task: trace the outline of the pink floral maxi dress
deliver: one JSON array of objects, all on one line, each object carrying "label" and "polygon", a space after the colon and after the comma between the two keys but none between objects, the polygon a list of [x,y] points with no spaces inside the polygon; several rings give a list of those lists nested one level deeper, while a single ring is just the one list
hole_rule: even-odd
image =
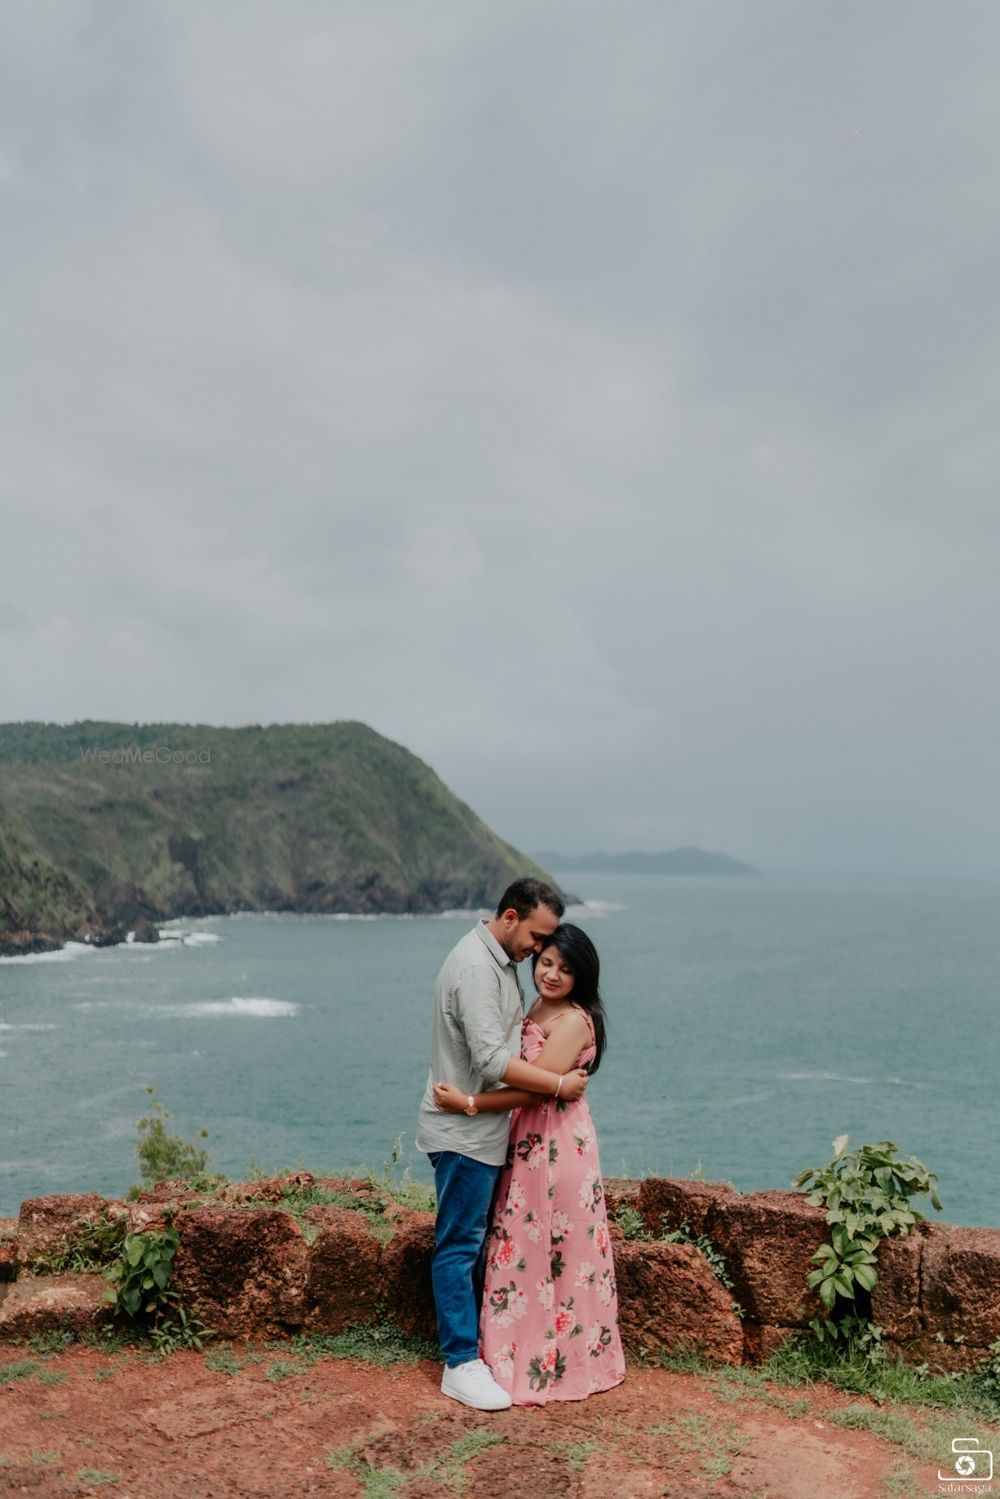
[{"label": "pink floral maxi dress", "polygon": [[[624,1379],[625,1362],[618,1329],[616,1287],[595,1132],[586,1098],[569,1104],[551,1100],[513,1111],[507,1163],[500,1176],[488,1240],[481,1331],[482,1354],[500,1385],[511,1393],[515,1404],[544,1404],[551,1400],[575,1400],[613,1387]],[[522,1027],[522,1057],[533,1062],[547,1038],[535,1021],[526,1019]],[[595,1054],[592,1043],[577,1058],[576,1066],[585,1065]]]}]

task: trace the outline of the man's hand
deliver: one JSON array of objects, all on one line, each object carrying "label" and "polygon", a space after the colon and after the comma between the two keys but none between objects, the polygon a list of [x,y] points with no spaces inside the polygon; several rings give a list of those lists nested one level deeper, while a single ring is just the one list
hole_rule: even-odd
[{"label": "man's hand", "polygon": [[465,1111],[468,1101],[468,1096],[462,1093],[456,1086],[446,1083],[438,1083],[433,1085],[432,1089],[435,1105],[441,1110],[451,1113],[461,1113]]},{"label": "man's hand", "polygon": [[571,1102],[579,1100],[583,1095],[589,1080],[589,1074],[581,1067],[563,1075],[563,1080],[559,1089],[558,1098]]}]

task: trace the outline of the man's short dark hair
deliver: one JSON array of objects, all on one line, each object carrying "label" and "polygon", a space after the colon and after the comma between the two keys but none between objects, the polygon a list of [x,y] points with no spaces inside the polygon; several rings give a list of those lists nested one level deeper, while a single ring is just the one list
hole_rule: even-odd
[{"label": "man's short dark hair", "polygon": [[547,883],[532,877],[525,877],[516,880],[509,885],[501,897],[495,914],[499,916],[508,909],[514,909],[519,920],[523,920],[540,905],[546,906],[561,920],[565,910],[565,904],[557,892]]}]

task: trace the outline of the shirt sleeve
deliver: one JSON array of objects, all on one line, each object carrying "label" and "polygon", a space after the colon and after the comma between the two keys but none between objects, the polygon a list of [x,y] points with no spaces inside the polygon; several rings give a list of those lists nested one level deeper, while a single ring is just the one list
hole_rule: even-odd
[{"label": "shirt sleeve", "polygon": [[472,1070],[482,1076],[485,1087],[493,1087],[501,1081],[512,1055],[504,1023],[500,975],[491,967],[475,963],[462,972],[454,991],[453,1014],[464,1035],[469,1051]]}]

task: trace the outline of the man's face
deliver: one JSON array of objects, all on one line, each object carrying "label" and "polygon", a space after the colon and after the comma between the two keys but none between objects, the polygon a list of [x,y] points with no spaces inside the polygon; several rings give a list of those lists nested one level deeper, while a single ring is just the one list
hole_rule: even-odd
[{"label": "man's face", "polygon": [[502,913],[500,919],[502,934],[500,938],[501,946],[514,963],[518,963],[534,952],[540,952],[545,942],[559,925],[559,919],[548,906],[538,905],[523,919],[518,918],[516,911],[510,909]]}]

